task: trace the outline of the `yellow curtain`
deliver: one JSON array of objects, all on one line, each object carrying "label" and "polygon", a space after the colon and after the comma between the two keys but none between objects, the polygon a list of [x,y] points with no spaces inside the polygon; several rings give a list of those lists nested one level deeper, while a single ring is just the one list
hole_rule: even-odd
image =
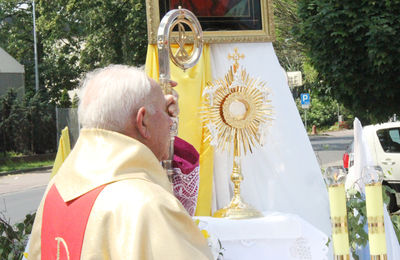
[{"label": "yellow curtain", "polygon": [[[171,75],[171,79],[177,81],[179,85],[175,88],[179,95],[179,105],[180,109],[179,120],[178,136],[190,143],[200,152],[200,182],[199,193],[196,211],[197,216],[211,216],[213,169],[213,151],[208,142],[204,142],[204,132],[199,115],[200,108],[202,104],[202,92],[207,82],[211,80],[210,53],[209,45],[203,47],[203,53],[198,63],[192,68],[183,71],[177,67],[171,62],[170,65]],[[146,71],[149,76],[157,81],[159,79],[158,56],[157,45],[149,45],[148,48],[146,62]]]},{"label": "yellow curtain", "polygon": [[70,141],[69,136],[68,127],[65,127],[62,131],[59,143],[58,149],[55,160],[50,177],[51,180],[56,174],[58,170],[61,166],[65,159],[66,159],[70,152]]}]

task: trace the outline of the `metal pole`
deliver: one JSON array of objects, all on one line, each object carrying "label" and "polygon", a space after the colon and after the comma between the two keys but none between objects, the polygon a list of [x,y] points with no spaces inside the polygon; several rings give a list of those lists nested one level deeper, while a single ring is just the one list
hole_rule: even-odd
[{"label": "metal pole", "polygon": [[307,133],[307,109],[305,109],[305,127]]},{"label": "metal pole", "polygon": [[35,87],[36,93],[39,89],[39,81],[38,64],[37,45],[36,31],[36,27],[35,8],[35,0],[32,1],[33,17],[33,27],[34,45],[34,53],[35,71]]}]

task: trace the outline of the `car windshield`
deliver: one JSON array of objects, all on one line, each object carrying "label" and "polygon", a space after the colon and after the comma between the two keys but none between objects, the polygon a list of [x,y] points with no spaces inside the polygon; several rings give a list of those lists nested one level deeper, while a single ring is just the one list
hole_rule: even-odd
[{"label": "car windshield", "polygon": [[400,128],[390,128],[386,129],[382,129],[377,131],[377,135],[383,150],[387,153],[400,153]]}]

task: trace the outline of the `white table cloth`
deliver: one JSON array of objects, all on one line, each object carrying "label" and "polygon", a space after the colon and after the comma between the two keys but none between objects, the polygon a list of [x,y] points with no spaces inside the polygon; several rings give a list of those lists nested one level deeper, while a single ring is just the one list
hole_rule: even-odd
[{"label": "white table cloth", "polygon": [[200,221],[199,228],[207,230],[212,237],[217,237],[221,242],[224,249],[223,256],[224,260],[263,259],[277,259],[281,260],[290,259],[296,260],[303,259],[315,259],[319,260],[328,259],[327,255],[328,251],[327,243],[328,237],[322,232],[298,216],[293,214],[287,214],[275,212],[264,212],[264,217],[260,218],[237,220],[207,217],[194,217]]}]

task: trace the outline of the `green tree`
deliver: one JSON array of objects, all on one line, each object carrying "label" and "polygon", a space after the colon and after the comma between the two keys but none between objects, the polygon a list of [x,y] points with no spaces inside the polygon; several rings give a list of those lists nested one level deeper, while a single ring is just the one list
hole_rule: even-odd
[{"label": "green tree", "polygon": [[10,151],[18,152],[27,154],[36,153],[43,153],[55,151],[56,145],[55,110],[53,105],[49,104],[46,91],[42,89],[38,92],[33,94],[32,96],[26,95],[23,100],[17,99],[15,92],[11,90],[4,96],[0,97],[0,146],[3,153]]},{"label": "green tree", "polygon": [[79,102],[79,98],[77,94],[75,93],[72,100],[71,104],[71,108],[78,108]]},{"label": "green tree", "polygon": [[10,150],[13,145],[13,139],[9,137],[13,130],[13,126],[12,121],[10,118],[12,114],[12,110],[15,105],[17,101],[16,97],[16,93],[12,89],[7,92],[7,94],[2,97],[0,101],[0,132],[1,138],[0,142],[1,146],[1,150],[5,156],[6,152]]},{"label": "green tree", "polygon": [[46,89],[42,89],[31,96],[26,96],[23,105],[24,110],[25,128],[24,133],[20,133],[21,138],[25,137],[29,137],[29,151],[36,154],[41,154],[55,151],[57,139],[56,130],[55,105],[48,102],[50,98]]},{"label": "green tree", "polygon": [[[32,91],[35,89],[34,60],[33,20],[32,17],[32,0],[0,0],[0,46],[25,67],[25,84],[26,92]],[[41,37],[38,35],[37,42],[39,60],[42,55]],[[42,80],[41,80],[39,85],[43,85]]]},{"label": "green tree", "polygon": [[274,0],[274,17],[276,40],[274,43],[274,47],[278,58],[281,65],[285,70],[290,71],[295,71],[302,70],[303,64],[306,59],[304,52],[304,47],[302,42],[298,41],[294,34],[294,28],[300,21],[297,12],[297,0]]},{"label": "green tree", "polygon": [[297,28],[299,40],[303,42],[307,49],[307,54],[313,66],[319,73],[319,78],[322,82],[319,87],[320,93],[331,96],[353,111],[364,122],[386,121],[391,114],[399,112],[400,86],[400,44],[398,40],[400,36],[400,24],[398,20],[400,13],[400,0],[383,1],[361,0],[299,0],[299,16],[301,20]]},{"label": "green tree", "polygon": [[[330,127],[338,122],[338,111],[343,116],[343,120],[349,123],[353,121],[354,117],[344,106],[340,104],[335,100],[328,96],[319,96],[311,92],[311,105],[309,109],[307,109],[307,131],[311,130],[312,126],[315,125],[319,129],[324,129]],[[296,99],[296,104],[303,122],[305,121],[305,110],[301,106],[300,98]]]},{"label": "green tree", "polygon": [[72,104],[72,103],[69,96],[68,91],[65,89],[63,89],[62,92],[59,102],[59,107],[64,108],[70,108]]},{"label": "green tree", "polygon": [[77,87],[80,75],[84,72],[110,64],[122,63],[132,65],[142,65],[145,61],[147,41],[147,34],[145,4],[145,0],[133,0],[117,1],[107,0],[103,1],[91,0],[76,1],[72,0],[56,0],[52,1],[40,0],[37,8],[41,14],[38,20],[38,27],[42,36],[45,55],[43,60],[45,83],[56,101],[60,99],[62,89],[70,90]]}]

